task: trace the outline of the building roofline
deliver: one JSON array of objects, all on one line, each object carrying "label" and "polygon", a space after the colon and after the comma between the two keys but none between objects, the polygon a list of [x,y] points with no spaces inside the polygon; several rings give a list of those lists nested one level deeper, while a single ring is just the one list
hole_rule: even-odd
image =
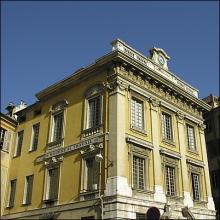
[{"label": "building roofline", "polygon": [[7,115],[1,112],[0,113],[1,118],[2,118],[8,121],[15,126],[19,123],[14,119]]}]

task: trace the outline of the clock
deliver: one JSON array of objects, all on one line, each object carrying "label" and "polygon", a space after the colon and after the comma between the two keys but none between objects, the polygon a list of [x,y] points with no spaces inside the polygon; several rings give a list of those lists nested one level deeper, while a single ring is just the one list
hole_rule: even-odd
[{"label": "clock", "polygon": [[163,57],[159,55],[158,58],[158,59],[159,62],[162,66],[165,62]]}]

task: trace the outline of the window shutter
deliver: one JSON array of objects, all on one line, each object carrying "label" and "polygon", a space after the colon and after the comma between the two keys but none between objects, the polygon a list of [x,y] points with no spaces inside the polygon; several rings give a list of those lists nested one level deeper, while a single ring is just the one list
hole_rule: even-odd
[{"label": "window shutter", "polygon": [[59,169],[57,168],[53,169],[52,169],[48,172],[50,172],[50,184],[49,195],[49,199],[57,199],[58,195],[58,191],[59,181],[58,173]]},{"label": "window shutter", "polygon": [[13,207],[14,205],[15,196],[16,188],[16,184],[17,180],[12,180],[11,183],[11,189],[9,201],[9,207]]},{"label": "window shutter", "polygon": [[93,178],[94,172],[93,168],[93,164],[94,162],[92,158],[90,158],[86,160],[87,172],[87,190],[92,190]]},{"label": "window shutter", "polygon": [[21,153],[22,144],[23,140],[23,135],[24,131],[20,131],[19,133],[18,131],[18,140],[17,145],[16,156],[19,156]]},{"label": "window shutter", "polygon": [[26,202],[27,204],[31,203],[32,193],[33,183],[34,175],[30,175],[32,176],[28,176],[27,185],[28,183],[27,188]]}]

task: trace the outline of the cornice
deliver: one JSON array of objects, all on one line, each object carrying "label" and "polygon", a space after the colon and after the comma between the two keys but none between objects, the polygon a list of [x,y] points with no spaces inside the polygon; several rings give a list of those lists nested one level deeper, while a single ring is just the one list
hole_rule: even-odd
[{"label": "cornice", "polygon": [[13,126],[14,127],[16,127],[18,123],[17,121],[10,117],[2,113],[1,112],[0,117],[1,121],[4,121],[9,124]]},{"label": "cornice", "polygon": [[72,74],[64,79],[57,82],[35,94],[36,97],[40,100],[44,99],[61,91],[62,90],[66,89],[73,85],[82,81],[92,76],[92,73],[97,73],[97,71],[100,71],[100,67],[109,63],[113,60],[118,56],[118,52],[117,51],[113,51],[113,52],[107,54],[98,59],[93,63],[84,68],[80,68],[82,69],[76,71]]},{"label": "cornice", "polygon": [[119,50],[118,58],[124,61],[125,62],[127,62],[127,66],[131,66],[128,68],[136,68],[136,74],[139,78],[141,82],[141,80],[144,81],[140,78],[149,77],[150,77],[150,80],[156,82],[156,84],[161,84],[161,85],[166,87],[170,90],[176,92],[179,96],[187,99],[194,103],[204,110],[208,110],[209,111],[211,109],[210,106],[203,101],[192,95],[188,93],[184,90],[170,81],[165,78],[161,75],[160,75],[155,71],[149,68],[147,68],[139,63],[138,63],[133,60],[128,56],[122,52],[120,51]]},{"label": "cornice", "polygon": [[[125,62],[131,67],[135,69],[138,73],[136,74],[140,82],[144,80],[141,79],[148,76],[153,83],[154,88],[156,95],[158,92],[155,83],[160,84],[168,89],[173,92],[178,94],[178,96],[186,99],[193,104],[204,111],[205,110],[209,110],[211,109],[209,105],[187,92],[179,86],[175,84],[156,71],[152,69],[147,67],[139,62],[138,62],[130,57],[122,51],[118,50],[113,50],[112,52],[105,55],[98,59],[92,64],[76,72],[62,80],[52,85],[36,94],[36,97],[40,100],[45,99],[62,91],[69,88],[69,87],[86,79],[96,74],[102,70],[110,68],[116,68],[112,67],[111,63],[118,62],[118,61],[122,63]],[[116,74],[118,74],[118,70],[117,72]],[[179,77],[174,76],[177,78]],[[153,61],[150,62],[153,63]]]}]

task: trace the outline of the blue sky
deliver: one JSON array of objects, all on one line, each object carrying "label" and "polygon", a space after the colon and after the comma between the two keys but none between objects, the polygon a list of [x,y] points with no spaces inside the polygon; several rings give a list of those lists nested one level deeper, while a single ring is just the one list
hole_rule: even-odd
[{"label": "blue sky", "polygon": [[163,48],[171,58],[169,62],[169,69],[186,82],[199,89],[199,97],[203,98],[211,93],[219,95],[219,2],[210,1],[180,2],[170,1],[142,2],[126,1],[117,2],[111,1],[103,2],[45,1],[1,1],[1,111],[5,113],[5,108],[9,101],[13,101],[16,105],[22,99],[29,105],[36,101],[35,94],[41,90],[71,74],[76,70],[93,62],[98,58],[111,51],[110,42],[118,37],[140,52],[148,56],[148,50],[154,46]]}]

